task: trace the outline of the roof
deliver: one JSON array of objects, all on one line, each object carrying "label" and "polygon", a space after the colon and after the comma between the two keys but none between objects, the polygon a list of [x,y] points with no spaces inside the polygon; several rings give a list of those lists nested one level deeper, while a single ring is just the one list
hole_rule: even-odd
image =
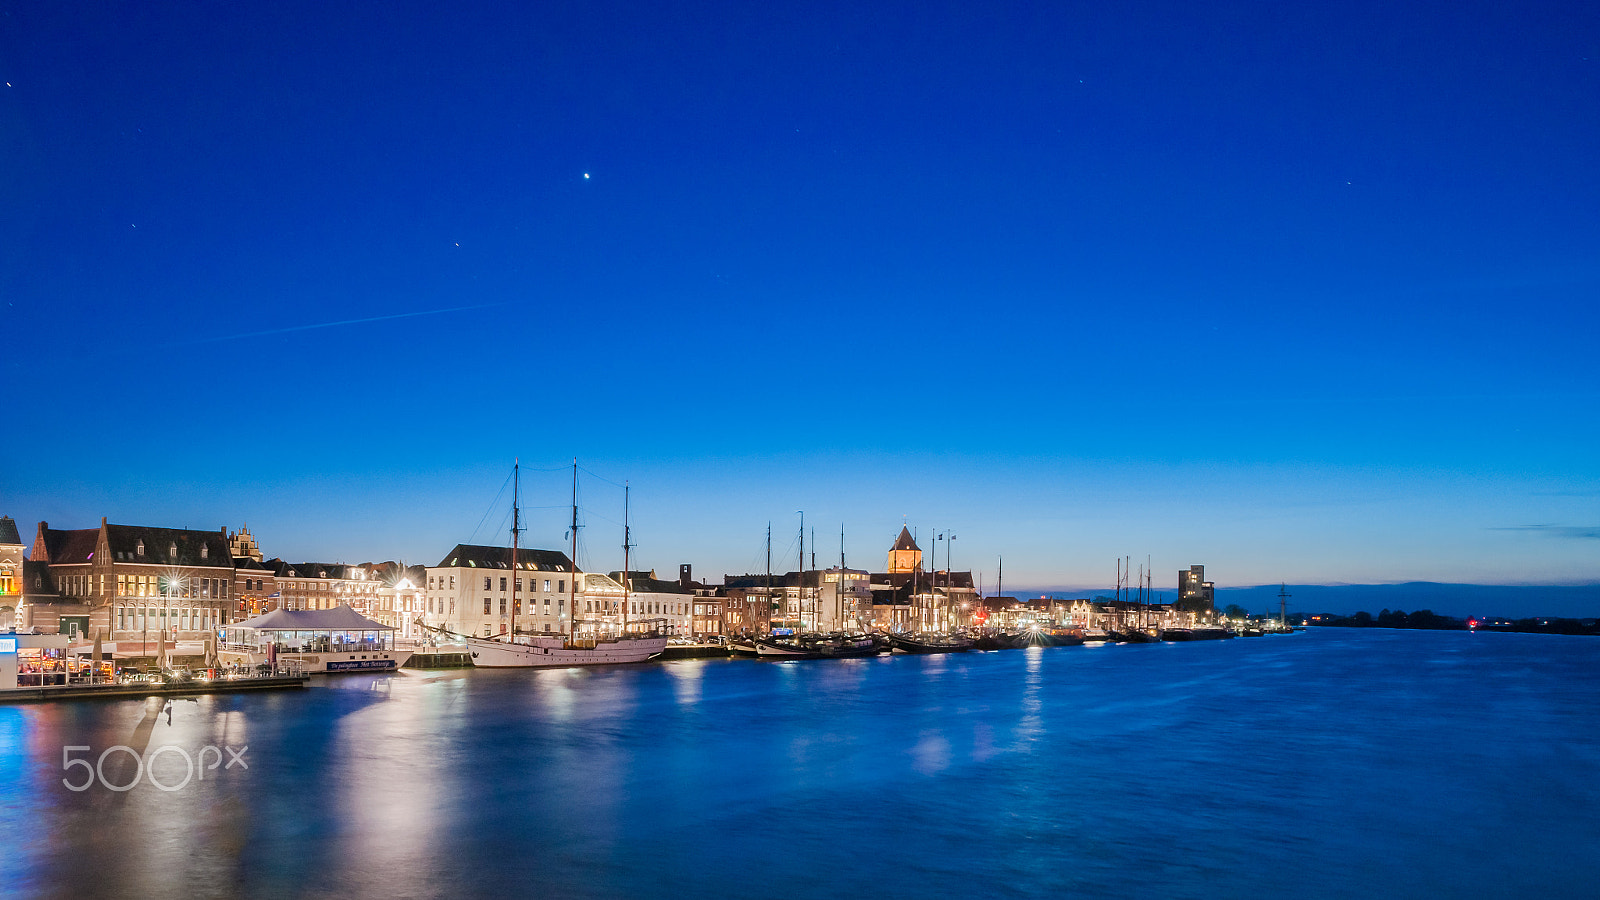
[{"label": "roof", "polygon": [[[682,586],[676,581],[669,581],[650,577],[648,572],[629,572],[629,580],[628,589],[635,593],[663,593],[689,595],[693,593],[692,589]],[[609,577],[614,580],[620,580],[623,574],[620,570],[609,573]]]},{"label": "roof", "polygon": [[[233,558],[226,535],[221,531],[202,531],[156,527],[107,524],[105,528],[112,561],[203,567],[232,568]],[[52,563],[88,562],[87,555],[80,559],[58,559],[52,548],[50,559]],[[90,535],[89,553],[93,553],[93,543],[97,536],[97,529],[72,533]],[[141,542],[144,549],[143,555],[138,552]],[[80,548],[74,543],[74,551]]]},{"label": "roof", "polygon": [[[461,567],[506,569],[510,567],[512,548],[459,544],[434,568],[452,568]],[[564,552],[527,548],[522,548],[517,551],[518,568],[538,571],[571,572],[576,570],[571,561]]]},{"label": "roof", "polygon": [[280,563],[276,570],[277,577],[302,578],[348,579],[353,577],[355,567],[341,564],[305,562],[296,564]]},{"label": "roof", "polygon": [[99,529],[85,529],[67,530],[51,529],[42,525],[39,532],[43,539],[46,561],[55,564],[86,563],[90,561],[98,542]]},{"label": "roof", "polygon": [[288,631],[393,631],[397,629],[360,615],[344,603],[334,608],[323,610],[292,610],[278,609],[228,625],[227,628],[249,628],[261,630]]},{"label": "roof", "polygon": [[22,541],[14,520],[8,516],[0,516],[0,544],[21,545]]},{"label": "roof", "polygon": [[904,551],[908,550],[921,552],[907,527],[903,526],[902,530],[891,549],[891,552],[896,551]]}]

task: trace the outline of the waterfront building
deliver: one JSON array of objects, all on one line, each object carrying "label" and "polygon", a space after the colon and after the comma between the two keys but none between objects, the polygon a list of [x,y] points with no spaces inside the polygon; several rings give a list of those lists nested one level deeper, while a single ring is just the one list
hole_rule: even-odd
[{"label": "waterfront building", "polygon": [[[435,566],[427,567],[422,611],[416,618],[429,627],[444,627],[456,633],[487,636],[509,632],[513,613],[513,592],[518,632],[556,633],[565,630],[569,615],[568,602],[573,579],[581,575],[564,552],[526,548],[518,550],[515,572],[511,568],[511,548],[458,544]],[[595,596],[588,596],[581,582],[578,587],[580,610],[584,603],[610,602],[610,595],[599,591],[603,586],[597,582]],[[620,614],[621,587],[612,582],[616,589],[616,614]]]},{"label": "waterfront building", "polygon": [[769,633],[776,608],[775,598],[779,593],[780,576],[771,576],[769,585],[769,576],[747,574],[739,576],[725,575],[720,591],[723,601],[726,633],[730,635],[759,635]]},{"label": "waterfront building", "polygon": [[417,640],[425,636],[416,623],[425,603],[426,566],[405,566],[393,561],[367,566],[369,577],[378,584],[372,618],[397,629],[396,637],[402,640]]},{"label": "waterfront building", "polygon": [[578,589],[577,608],[578,631],[583,634],[612,635],[621,633],[624,628],[624,591],[621,583],[609,575],[598,573],[580,573],[576,576]]},{"label": "waterfront building", "polygon": [[209,531],[109,524],[105,518],[98,529],[52,530],[46,522],[39,522],[31,558],[48,566],[56,588],[56,598],[31,608],[29,625],[43,630],[87,636],[108,633],[113,640],[152,640],[165,631],[179,639],[197,641],[205,631],[224,625],[232,617],[233,565],[226,528]]},{"label": "waterfront building", "polygon": [[59,609],[60,595],[49,565],[42,561],[25,559],[23,563],[22,588],[21,598],[14,617],[14,625],[18,631],[31,631],[36,629],[42,632],[55,633],[60,624]]},{"label": "waterfront building", "polygon": [[[694,591],[678,582],[658,579],[654,570],[647,571],[629,571],[628,576],[628,632],[638,632],[656,630],[668,635],[688,635],[692,633]],[[624,574],[620,570],[609,573],[610,580],[620,583]]]},{"label": "waterfront building", "polygon": [[724,608],[725,598],[698,594],[693,599],[694,610],[691,632],[694,637],[720,636],[727,633],[724,617]]},{"label": "waterfront building", "polygon": [[1178,607],[1185,611],[1198,614],[1209,614],[1215,612],[1214,591],[1214,583],[1205,580],[1204,565],[1194,565],[1185,570],[1178,570]]},{"label": "waterfront building", "polygon": [[908,527],[904,526],[888,552],[888,571],[869,575],[869,590],[872,600],[871,627],[876,629],[942,632],[969,626],[980,600],[972,573],[942,570],[924,571],[923,554]]},{"label": "waterfront building", "polygon": [[813,609],[818,631],[826,632],[863,630],[871,616],[872,598],[870,575],[866,570],[835,567],[807,574],[816,578]]},{"label": "waterfront building", "polygon": [[366,617],[373,610],[380,585],[365,566],[316,562],[289,564],[275,558],[262,564],[272,573],[278,599],[277,607],[289,610],[308,610],[331,609],[344,604]]},{"label": "waterfront building", "polygon": [[262,561],[248,556],[234,556],[234,589],[236,617],[241,618],[258,615],[281,606],[275,568],[269,566]]},{"label": "waterfront building", "polygon": [[870,588],[870,614],[865,616],[865,627],[869,630],[889,632],[904,632],[912,630],[913,599],[911,593],[911,583],[908,578],[899,588],[878,579],[883,576],[874,576]]},{"label": "waterfront building", "polygon": [[22,601],[24,546],[14,520],[8,516],[0,516],[0,632],[10,631],[22,624],[19,611]]}]

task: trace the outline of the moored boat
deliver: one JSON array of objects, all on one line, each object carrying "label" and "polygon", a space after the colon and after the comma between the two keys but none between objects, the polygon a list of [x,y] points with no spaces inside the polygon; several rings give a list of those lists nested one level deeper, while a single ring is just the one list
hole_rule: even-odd
[{"label": "moored boat", "polygon": [[957,652],[965,652],[973,648],[973,642],[963,636],[939,634],[907,635],[893,634],[888,636],[894,648],[906,653],[919,654],[931,654]]},{"label": "moored boat", "polygon": [[667,637],[659,635],[629,635],[591,640],[573,640],[557,635],[549,636],[537,635],[520,637],[515,641],[452,635],[454,639],[466,642],[474,666],[486,668],[540,667],[643,662],[660,654],[666,649]]}]

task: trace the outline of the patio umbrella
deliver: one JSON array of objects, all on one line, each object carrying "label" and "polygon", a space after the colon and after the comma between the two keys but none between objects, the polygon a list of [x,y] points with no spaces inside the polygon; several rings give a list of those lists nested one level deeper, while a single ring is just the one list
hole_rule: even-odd
[{"label": "patio umbrella", "polygon": [[91,670],[90,683],[94,683],[96,679],[103,658],[102,637],[101,631],[97,629],[95,635],[92,656],[92,660],[93,666]]},{"label": "patio umbrella", "polygon": [[156,663],[158,669],[165,669],[167,662],[166,635],[166,631],[163,627],[158,636],[158,641]]}]

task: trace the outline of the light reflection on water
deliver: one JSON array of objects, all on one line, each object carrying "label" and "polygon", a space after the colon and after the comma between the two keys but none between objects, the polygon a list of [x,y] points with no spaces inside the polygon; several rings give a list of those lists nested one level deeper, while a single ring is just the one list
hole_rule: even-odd
[{"label": "light reflection on water", "polygon": [[[497,890],[516,896],[834,896],[846,888],[884,896],[1157,896],[1586,895],[1600,831],[1600,641],[1542,636],[1326,631],[1237,641],[813,662],[689,661],[590,670],[426,672],[327,679],[304,691],[176,702],[124,701],[0,707],[0,881],[10,892],[63,895],[444,896]],[[143,783],[127,792],[65,790],[60,749],[64,746],[247,747],[248,768],[217,771],[170,794]],[[157,775],[170,784],[182,779],[182,761],[165,753]],[[107,761],[106,776],[126,781],[135,767]]]}]

